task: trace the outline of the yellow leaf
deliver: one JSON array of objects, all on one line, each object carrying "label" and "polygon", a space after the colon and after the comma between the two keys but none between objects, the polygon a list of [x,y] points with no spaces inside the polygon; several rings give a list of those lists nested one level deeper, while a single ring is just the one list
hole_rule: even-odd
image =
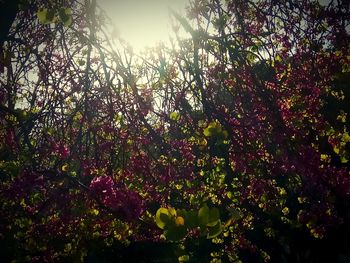
[{"label": "yellow leaf", "polygon": [[61,169],[62,169],[63,172],[69,171],[68,170],[69,167],[68,164],[64,164],[66,165],[63,165]]}]

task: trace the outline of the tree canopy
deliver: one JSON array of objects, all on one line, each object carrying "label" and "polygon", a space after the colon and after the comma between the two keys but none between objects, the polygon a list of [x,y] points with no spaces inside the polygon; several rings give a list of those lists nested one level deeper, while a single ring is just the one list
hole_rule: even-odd
[{"label": "tree canopy", "polygon": [[170,11],[173,28],[173,39],[170,46],[160,44],[141,54],[134,52],[124,40],[112,33],[111,21],[95,0],[5,1],[0,5],[9,7],[9,17],[2,16],[0,66],[0,243],[4,262],[138,262],[305,262],[342,259],[349,255],[347,236],[350,232],[349,107],[350,54],[349,29],[350,7],[348,1],[339,0],[322,3],[311,0],[289,1],[257,0],[190,0],[185,14]]}]

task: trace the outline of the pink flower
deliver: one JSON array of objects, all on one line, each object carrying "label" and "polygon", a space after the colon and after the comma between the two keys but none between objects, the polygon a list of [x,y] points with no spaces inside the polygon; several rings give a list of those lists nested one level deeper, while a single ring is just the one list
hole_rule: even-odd
[{"label": "pink flower", "polygon": [[115,184],[112,178],[108,176],[100,176],[96,177],[91,181],[90,186],[91,191],[99,198],[103,205],[110,208],[119,213],[124,219],[129,220],[133,220],[139,217],[143,209],[142,200],[138,193],[130,190],[118,190],[115,188]]}]

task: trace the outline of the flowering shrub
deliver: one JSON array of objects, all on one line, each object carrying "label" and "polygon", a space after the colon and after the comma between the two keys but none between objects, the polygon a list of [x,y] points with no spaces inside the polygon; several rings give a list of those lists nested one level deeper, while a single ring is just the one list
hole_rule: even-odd
[{"label": "flowering shrub", "polygon": [[1,126],[0,131],[0,239],[5,261],[22,262],[96,261],[101,257],[108,261],[138,260],[133,252],[153,244],[148,251],[149,260],[167,261],[298,262],[326,259],[333,260],[343,251],[341,238],[349,233],[349,204],[350,198],[348,100],[350,94],[346,85],[350,77],[349,20],[349,3],[335,0],[326,5],[310,0],[281,3],[277,1],[218,1],[196,0],[189,3],[186,17],[175,12],[171,14],[177,41],[171,49],[162,45],[140,56],[133,53],[123,40],[109,37],[109,23],[94,1],[38,1],[20,1],[15,22],[10,29],[0,55],[1,82],[0,97]]}]

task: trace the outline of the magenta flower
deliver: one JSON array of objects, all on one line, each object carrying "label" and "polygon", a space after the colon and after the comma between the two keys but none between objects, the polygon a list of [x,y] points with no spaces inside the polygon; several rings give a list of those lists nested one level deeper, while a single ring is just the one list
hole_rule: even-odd
[{"label": "magenta flower", "polygon": [[104,206],[108,207],[121,214],[122,217],[127,220],[132,220],[138,218],[142,212],[143,208],[143,203],[141,198],[137,192],[130,190],[124,190],[116,189],[115,184],[112,178],[108,176],[98,176],[93,179],[90,184],[90,189],[102,203]]}]

